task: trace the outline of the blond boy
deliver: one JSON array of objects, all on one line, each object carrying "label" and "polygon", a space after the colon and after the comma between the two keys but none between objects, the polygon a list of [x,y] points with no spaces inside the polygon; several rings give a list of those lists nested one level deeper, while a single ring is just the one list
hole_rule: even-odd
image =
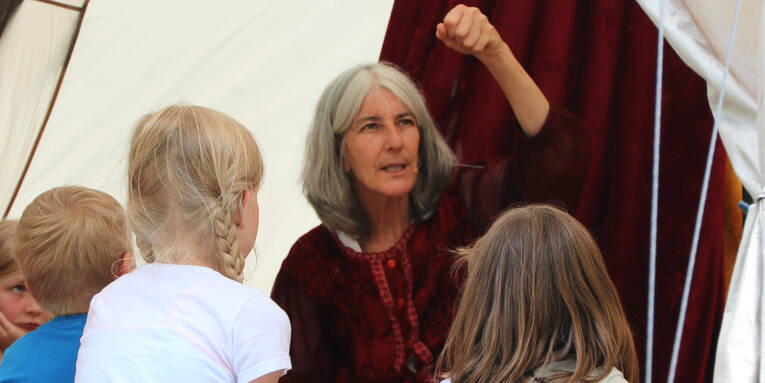
[{"label": "blond boy", "polygon": [[17,341],[7,350],[0,365],[0,382],[40,382],[44,381],[73,382],[77,355],[91,298],[110,282],[133,268],[130,241],[123,208],[115,199],[102,192],[84,187],[71,186],[51,189],[37,197],[24,211],[16,230],[16,253],[30,291],[42,307],[51,312],[55,318]]}]

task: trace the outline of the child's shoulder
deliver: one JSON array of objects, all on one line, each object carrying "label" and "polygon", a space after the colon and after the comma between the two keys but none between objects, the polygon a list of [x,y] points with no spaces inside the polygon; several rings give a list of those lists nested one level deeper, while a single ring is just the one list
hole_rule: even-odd
[{"label": "child's shoulder", "polygon": [[[214,271],[197,266],[172,267],[151,264],[143,266],[128,274],[122,276],[106,289],[95,296],[91,303],[85,335],[92,334],[89,340],[95,339],[98,332],[117,327],[150,332],[152,328],[167,328],[169,323],[174,323],[180,318],[196,318],[188,325],[197,331],[209,334],[222,334],[222,339],[234,339],[252,334],[254,338],[270,336],[279,333],[289,334],[289,321],[286,315],[264,292],[229,279]],[[135,324],[143,324],[137,330]]]},{"label": "child's shoulder", "polygon": [[156,263],[143,265],[117,279],[105,289],[121,289],[150,288],[154,290],[172,288],[183,290],[189,288],[203,290],[205,286],[214,286],[219,289],[232,290],[238,290],[250,293],[258,290],[242,284],[224,276],[217,271],[205,266],[172,264]]},{"label": "child's shoulder", "polygon": [[[576,368],[576,359],[572,358],[562,360],[554,361],[539,368],[534,372],[534,376],[543,377],[562,372],[572,373]],[[603,377],[598,383],[627,383],[621,371],[615,367],[613,367],[610,372]],[[595,375],[601,374],[602,370],[599,368],[591,374]]]},{"label": "child's shoulder", "polygon": [[620,370],[615,367],[613,367],[609,374],[600,382],[605,383],[628,383],[628,381],[624,378],[623,374]]},{"label": "child's shoulder", "polygon": [[35,353],[39,353],[42,350],[54,350],[61,353],[60,349],[73,349],[76,353],[76,350],[79,346],[79,339],[82,333],[85,323],[87,313],[57,316],[37,329],[26,334],[13,343],[7,351],[13,350],[14,352],[25,353],[30,350]]},{"label": "child's shoulder", "polygon": [[267,295],[262,291],[227,278],[218,272],[204,266],[160,264],[146,264],[127,274],[120,277],[95,296],[91,303],[91,311],[97,309],[101,315],[104,308],[108,308],[111,312],[116,313],[133,311],[135,307],[148,307],[152,310],[170,307],[183,307],[187,309],[197,307],[204,311],[208,308],[214,308],[216,312],[225,312],[229,318],[251,302],[261,302],[268,299]]},{"label": "child's shoulder", "polygon": [[35,355],[37,350],[41,349],[41,343],[46,343],[51,338],[50,334],[46,334],[36,330],[26,334],[12,343],[5,351],[3,358],[3,362],[7,363],[10,360],[19,359],[24,360]]},{"label": "child's shoulder", "polygon": [[239,320],[246,321],[247,318],[252,319],[259,318],[262,320],[267,320],[276,323],[278,327],[285,323],[289,326],[289,318],[282,308],[277,304],[266,294],[258,289],[247,286],[246,287],[252,291],[252,294],[248,300],[243,304],[238,316]]},{"label": "child's shoulder", "polygon": [[[58,317],[22,337],[13,343],[6,351],[3,357],[3,362],[0,366],[0,381],[6,381],[5,378],[11,376],[20,377],[28,377],[35,381],[53,381],[64,376],[74,377],[74,366],[85,320],[85,313]],[[39,371],[39,365],[45,365],[49,368]],[[48,376],[52,374],[56,376]]]}]

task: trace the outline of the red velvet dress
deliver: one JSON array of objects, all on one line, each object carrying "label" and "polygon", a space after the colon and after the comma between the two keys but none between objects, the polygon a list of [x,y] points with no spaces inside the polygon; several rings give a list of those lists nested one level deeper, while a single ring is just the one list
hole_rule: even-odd
[{"label": "red velvet dress", "polygon": [[335,234],[321,224],[297,240],[283,263],[272,292],[272,297],[289,315],[292,326],[291,356],[293,368],[281,381],[294,382],[432,382],[432,366],[443,346],[456,306],[461,284],[451,271],[455,258],[451,250],[471,243],[503,209],[514,203],[547,201],[575,209],[586,177],[589,160],[589,140],[586,132],[568,112],[552,107],[545,125],[538,135],[521,143],[512,156],[478,167],[458,167],[453,179],[439,199],[437,212],[429,219],[411,227],[391,249],[378,253],[359,253],[343,245]]}]

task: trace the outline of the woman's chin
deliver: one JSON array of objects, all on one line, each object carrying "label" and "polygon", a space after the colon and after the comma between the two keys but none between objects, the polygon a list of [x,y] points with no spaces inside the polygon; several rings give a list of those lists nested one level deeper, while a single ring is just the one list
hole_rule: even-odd
[{"label": "woman's chin", "polygon": [[358,183],[355,185],[357,196],[363,198],[364,194],[368,197],[375,198],[407,198],[413,189],[416,179],[412,180],[399,180],[384,182],[378,182],[370,186],[368,186]]},{"label": "woman's chin", "polygon": [[414,183],[405,184],[398,186],[390,187],[385,190],[383,194],[387,197],[392,198],[401,198],[408,197],[413,189]]}]

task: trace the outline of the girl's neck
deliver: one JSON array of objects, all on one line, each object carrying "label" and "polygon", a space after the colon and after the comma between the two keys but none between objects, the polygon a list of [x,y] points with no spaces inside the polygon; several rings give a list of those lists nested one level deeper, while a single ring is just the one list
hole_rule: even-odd
[{"label": "girl's neck", "polygon": [[400,197],[392,197],[377,195],[364,195],[364,193],[359,193],[359,198],[362,209],[366,215],[369,226],[369,236],[360,243],[361,247],[364,252],[377,252],[384,251],[396,244],[410,226],[410,204],[408,195]]},{"label": "girl's neck", "polygon": [[213,254],[218,250],[209,242],[204,240],[198,236],[179,231],[172,236],[172,241],[167,241],[167,238],[162,238],[157,242],[162,243],[171,243],[173,244],[158,247],[168,250],[161,258],[163,262],[181,265],[204,266],[215,270],[216,268],[212,261],[216,258]]}]

